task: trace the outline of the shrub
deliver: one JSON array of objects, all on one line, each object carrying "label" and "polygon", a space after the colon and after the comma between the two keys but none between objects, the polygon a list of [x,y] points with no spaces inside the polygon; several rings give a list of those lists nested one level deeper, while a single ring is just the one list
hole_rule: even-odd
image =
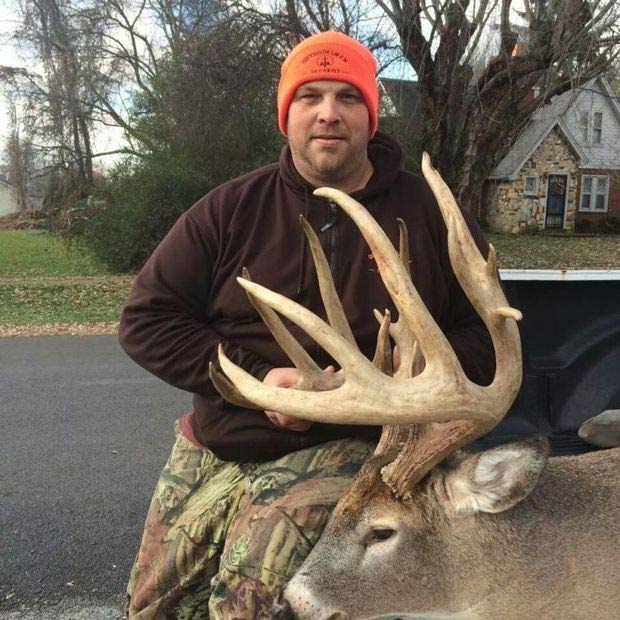
[{"label": "shrub", "polygon": [[126,160],[119,163],[91,201],[93,205],[82,217],[71,218],[63,235],[69,242],[87,246],[103,264],[116,273],[132,272],[139,269],[179,216],[210,189],[208,180],[200,176],[182,157],[158,154],[141,160]]}]

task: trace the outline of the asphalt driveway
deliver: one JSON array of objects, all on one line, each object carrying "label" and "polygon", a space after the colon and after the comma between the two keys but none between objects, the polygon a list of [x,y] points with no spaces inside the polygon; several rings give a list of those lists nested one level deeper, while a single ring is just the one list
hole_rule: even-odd
[{"label": "asphalt driveway", "polygon": [[45,336],[25,338],[0,338],[0,618],[26,620],[122,618],[123,591],[139,540],[150,496],[171,445],[174,419],[191,408],[191,395],[166,385],[144,371],[125,356],[113,336]]}]

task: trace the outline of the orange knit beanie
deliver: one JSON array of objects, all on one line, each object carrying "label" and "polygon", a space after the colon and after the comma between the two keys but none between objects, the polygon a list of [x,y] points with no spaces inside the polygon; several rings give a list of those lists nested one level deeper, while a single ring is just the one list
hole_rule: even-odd
[{"label": "orange knit beanie", "polygon": [[342,33],[329,31],[310,36],[300,43],[292,50],[282,65],[278,93],[278,121],[280,130],[285,136],[287,132],[287,119],[289,107],[296,90],[304,83],[320,80],[342,81],[353,85],[361,92],[369,112],[370,120],[370,138],[376,133],[378,118],[378,89],[375,76],[377,68],[376,60],[370,51],[359,42]]}]

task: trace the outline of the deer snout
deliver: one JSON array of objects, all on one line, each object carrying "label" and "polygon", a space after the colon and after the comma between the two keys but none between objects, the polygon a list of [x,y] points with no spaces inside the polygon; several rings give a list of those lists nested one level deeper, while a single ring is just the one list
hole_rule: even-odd
[{"label": "deer snout", "polygon": [[302,609],[299,610],[299,614],[296,613],[290,603],[284,596],[281,591],[275,599],[271,609],[271,620],[350,620],[348,614],[338,611],[324,609],[311,604],[302,605]]}]

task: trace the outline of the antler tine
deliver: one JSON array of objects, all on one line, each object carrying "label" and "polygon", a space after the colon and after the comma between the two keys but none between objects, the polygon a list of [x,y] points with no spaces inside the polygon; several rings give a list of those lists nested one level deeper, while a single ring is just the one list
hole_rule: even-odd
[{"label": "antler tine", "polygon": [[319,188],[313,193],[338,203],[343,210],[353,219],[370,247],[383,281],[392,299],[405,323],[416,336],[428,365],[441,368],[446,374],[457,374],[461,369],[455,354],[442,331],[436,324],[412,283],[409,274],[409,266],[404,266],[399,255],[394,248],[385,233],[369,213],[347,194],[332,188]]},{"label": "antler tine", "polygon": [[302,328],[307,333],[326,351],[338,362],[346,373],[352,373],[351,376],[359,375],[367,379],[382,374],[359,351],[358,347],[352,345],[327,323],[307,309],[295,302],[258,284],[242,278],[237,278],[238,283],[251,295]]},{"label": "antler tine", "polygon": [[412,434],[417,432],[417,430],[421,425],[416,424],[404,425],[383,425],[380,439],[373,454],[377,455],[396,452],[397,455],[402,449],[404,445],[410,440]]},{"label": "antler tine", "polygon": [[300,221],[309,244],[318,278],[321,295],[330,325],[352,345],[357,348],[357,344],[354,337],[338,296],[328,262],[326,258],[318,238],[315,232],[303,216],[300,216]]},{"label": "antler tine", "polygon": [[[393,364],[392,351],[389,339],[392,326],[390,312],[386,308],[384,316],[375,309],[375,315],[380,324],[375,355],[373,359],[373,364],[388,375],[393,375]],[[395,450],[400,450],[406,442],[410,435],[415,425],[397,425],[384,425],[382,429],[380,440],[377,445],[374,454],[376,455]],[[402,251],[402,234],[401,237],[401,257],[403,256]]]},{"label": "antler tine", "polygon": [[408,276],[411,277],[409,245],[409,239],[408,230],[406,224],[402,218],[397,218],[399,229],[399,256],[402,264],[406,271]]},{"label": "antler tine", "polygon": [[[379,382],[384,375],[350,343],[327,323],[302,306],[268,289],[243,278],[236,278],[240,285],[253,297],[298,325],[313,337],[315,341],[339,363],[346,378],[353,379],[354,385],[367,385]],[[325,414],[325,405],[316,405],[316,399],[322,392],[297,390],[294,396],[289,389],[266,386],[229,360],[221,345],[218,349],[218,357],[221,368],[241,394],[252,401],[262,409],[268,409],[310,420],[322,420]],[[344,423],[366,423],[357,420],[355,408],[343,403],[339,411],[335,411],[333,419]],[[344,384],[332,392],[338,392],[344,388]],[[329,379],[333,375],[322,373]],[[334,373],[338,377],[342,377],[341,373]]]},{"label": "antler tine", "polygon": [[[394,340],[398,348],[400,356],[400,365],[396,371],[395,376],[405,378],[413,376],[413,366],[417,348],[417,342],[414,334],[409,326],[405,322],[404,318],[401,316],[396,323],[390,324],[390,334]],[[409,252],[409,239],[407,226],[401,218],[398,218],[399,232],[399,254],[400,260],[408,276],[411,276]],[[375,308],[374,313],[377,320],[381,323],[383,315]]]},{"label": "antler tine", "polygon": [[518,310],[510,307],[505,297],[497,276],[496,257],[494,247],[490,246],[487,261],[482,257],[470,233],[461,211],[449,188],[432,165],[428,154],[424,153],[422,161],[422,171],[437,200],[448,230],[448,249],[453,270],[462,288],[487,327],[494,345],[496,361],[496,371],[494,381],[489,390],[499,397],[503,395],[506,403],[506,410],[510,406],[521,382],[521,353],[520,340],[516,321],[523,317]]},{"label": "antler tine", "polygon": [[[420,423],[418,424],[410,424],[384,425],[382,429],[380,440],[374,452],[375,455],[382,454],[397,449],[402,457],[408,446],[415,444],[419,436],[423,434],[428,424]],[[418,346],[414,338],[412,338],[412,344],[409,357],[411,358],[410,367],[408,372],[408,376],[413,377],[421,373],[424,368],[424,359]],[[396,491],[393,485],[390,485],[393,491]],[[396,459],[401,458],[397,455]],[[400,361],[402,366],[403,360]]]},{"label": "antler tine", "polygon": [[391,316],[390,312],[386,309],[385,313],[380,322],[380,327],[378,332],[375,353],[372,364],[387,375],[392,376],[393,370],[392,349],[389,339],[389,335]]},{"label": "antler tine", "polygon": [[208,371],[209,377],[214,386],[223,398],[235,405],[251,409],[260,409],[260,407],[256,406],[253,402],[245,398],[235,387],[227,377],[218,371],[213,363],[209,363],[209,369]]},{"label": "antler tine", "polygon": [[[300,371],[301,379],[293,388],[300,390],[329,390],[340,386],[344,380],[342,373],[325,373],[320,368],[291,334],[277,314],[267,305],[248,291],[246,291],[249,299],[281,348],[287,355],[296,368]],[[246,280],[251,282],[249,271],[244,267],[241,272]],[[220,393],[226,397],[219,388],[220,384],[213,382]]]}]

